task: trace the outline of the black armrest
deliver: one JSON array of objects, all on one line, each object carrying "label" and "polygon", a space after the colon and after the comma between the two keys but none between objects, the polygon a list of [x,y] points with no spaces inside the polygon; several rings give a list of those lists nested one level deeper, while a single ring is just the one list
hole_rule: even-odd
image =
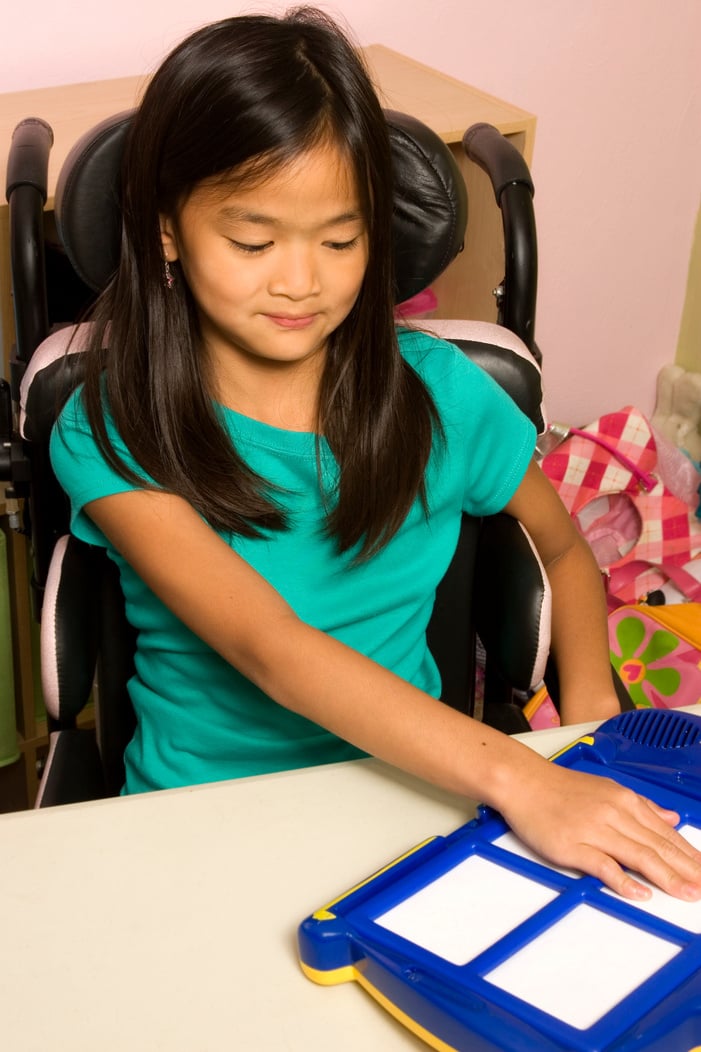
[{"label": "black armrest", "polygon": [[504,513],[489,519],[481,532],[476,563],[476,593],[475,616],[477,631],[488,655],[488,661],[493,664],[501,676],[518,690],[529,691],[543,675],[550,635],[548,594],[549,586],[542,566],[525,531],[515,519]]}]

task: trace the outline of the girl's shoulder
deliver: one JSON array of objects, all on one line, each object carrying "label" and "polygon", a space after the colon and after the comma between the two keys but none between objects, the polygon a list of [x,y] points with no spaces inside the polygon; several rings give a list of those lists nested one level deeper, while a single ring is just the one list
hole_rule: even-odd
[{"label": "girl's shoulder", "polygon": [[455,345],[425,330],[408,326],[398,326],[396,331],[400,352],[405,359],[414,367],[429,367],[434,362],[439,359],[444,362],[461,353]]},{"label": "girl's shoulder", "polygon": [[68,395],[52,429],[51,442],[52,448],[60,442],[70,445],[91,441],[93,437],[83,396],[83,387],[82,382]]},{"label": "girl's shoulder", "polygon": [[[87,438],[94,437],[84,394],[84,385],[81,381],[69,394],[58,416],[54,430]],[[103,387],[101,403],[101,414],[110,442],[119,443],[119,435],[110,410],[106,394]]]},{"label": "girl's shoulder", "polygon": [[[50,440],[50,450],[51,458],[55,465],[62,459],[79,457],[82,463],[93,462],[101,465],[105,464],[104,454],[93,429],[84,397],[84,390],[82,382],[69,395],[53,427]],[[122,438],[116,426],[105,397],[102,406],[102,417],[108,442],[119,459],[123,461],[128,468],[143,477],[147,477],[137,464]]]},{"label": "girl's shoulder", "polygon": [[[422,330],[403,328],[398,330],[400,353],[423,381],[431,395],[445,430],[460,435],[469,442],[478,437],[511,435],[519,445],[530,446],[531,453],[535,440],[535,427],[497,380],[455,343]],[[456,337],[473,343],[484,344],[480,332],[474,337]]]},{"label": "girl's shoulder", "polygon": [[438,400],[443,396],[450,400],[452,396],[462,397],[466,393],[479,393],[497,386],[494,380],[462,350],[456,344],[420,329],[402,327],[397,329],[398,342],[401,355],[420,377]]},{"label": "girl's shoulder", "polygon": [[57,419],[71,426],[79,422],[85,421],[87,417],[83,396],[83,385],[81,382],[72,390],[66,399]]}]

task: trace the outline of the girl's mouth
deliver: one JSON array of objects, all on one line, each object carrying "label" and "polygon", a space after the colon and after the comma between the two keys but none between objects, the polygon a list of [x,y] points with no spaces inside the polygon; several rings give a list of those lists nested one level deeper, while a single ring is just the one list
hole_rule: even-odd
[{"label": "girl's mouth", "polygon": [[308,327],[316,318],[315,314],[302,315],[268,314],[267,317],[276,325],[282,328],[289,329],[302,329]]}]

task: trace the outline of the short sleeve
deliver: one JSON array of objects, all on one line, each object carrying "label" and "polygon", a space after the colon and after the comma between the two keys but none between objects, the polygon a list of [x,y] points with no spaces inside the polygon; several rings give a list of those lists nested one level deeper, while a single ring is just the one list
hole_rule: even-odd
[{"label": "short sleeve", "polygon": [[468,359],[462,358],[475,375],[468,380],[470,416],[469,431],[466,439],[468,451],[464,511],[476,516],[491,515],[501,511],[513,496],[521,482],[532,459],[536,440],[536,428],[494,379]]},{"label": "short sleeve", "polygon": [[536,438],[536,427],[493,378],[464,354],[456,345],[419,332],[409,332],[400,337],[400,346],[404,355],[424,380],[430,390],[439,413],[445,438],[445,456],[437,470],[451,474],[453,482],[462,490],[462,510],[474,516],[488,516],[501,511],[515,493],[523,478],[533,455]]},{"label": "short sleeve", "polygon": [[[107,547],[107,539],[84,511],[85,505],[97,499],[119,493],[131,491],[139,487],[124,478],[107,462],[98,446],[87,418],[82,397],[82,388],[78,388],[70,397],[53,428],[50,441],[50,458],[54,472],[71,505],[71,533],[85,542]],[[117,453],[127,466],[143,477],[145,486],[154,484],[136,464],[116,432],[108,416],[108,433]]]}]

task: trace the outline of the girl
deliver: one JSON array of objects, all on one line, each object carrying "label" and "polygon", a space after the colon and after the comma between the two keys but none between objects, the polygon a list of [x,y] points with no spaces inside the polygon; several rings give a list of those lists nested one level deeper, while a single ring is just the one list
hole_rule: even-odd
[{"label": "girl", "polygon": [[678,817],[612,783],[550,765],[523,746],[441,704],[439,679],[424,638],[435,589],[454,551],[462,510],[481,516],[505,509],[526,525],[551,576],[564,721],[603,717],[619,711],[608,664],[604,605],[597,568],[547,481],[533,464],[534,429],[496,385],[451,346],[421,333],[395,332],[392,309],[391,162],[384,118],[366,73],[344,36],[319,13],[303,9],[285,18],[239,17],[206,27],[177,47],[152,79],[132,126],[124,160],[122,253],[119,269],[98,305],[84,386],[68,401],[52,439],[53,466],[72,503],[72,529],[83,540],[105,546],[120,569],[129,618],[139,633],[132,698],[139,725],[125,755],[127,793],[341,760],[371,752],[438,785],[492,803],[525,841],[558,864],[588,870],[625,895],[642,898],[649,893],[623,867],[631,867],[681,898],[701,896],[701,857],[672,829]]}]

